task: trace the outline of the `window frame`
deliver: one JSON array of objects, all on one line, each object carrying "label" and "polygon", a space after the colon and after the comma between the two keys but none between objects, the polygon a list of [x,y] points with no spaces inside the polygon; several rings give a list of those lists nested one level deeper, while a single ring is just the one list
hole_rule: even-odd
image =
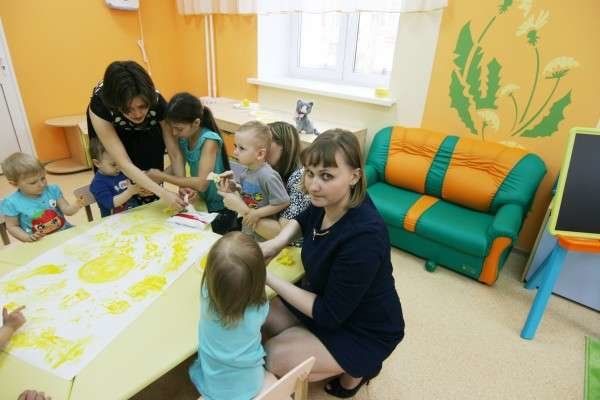
[{"label": "window frame", "polygon": [[[337,83],[369,87],[388,86],[392,72],[391,69],[387,75],[375,74],[369,74],[354,72],[354,68],[358,43],[358,36],[360,24],[360,12],[348,14],[337,14],[342,16],[340,26],[340,40],[337,51],[337,65],[336,69],[316,68],[300,67],[300,60],[301,41],[300,34],[302,13],[298,12],[290,15],[290,36],[289,73],[291,77],[295,78],[319,80]],[[393,57],[395,62],[395,53]]]}]

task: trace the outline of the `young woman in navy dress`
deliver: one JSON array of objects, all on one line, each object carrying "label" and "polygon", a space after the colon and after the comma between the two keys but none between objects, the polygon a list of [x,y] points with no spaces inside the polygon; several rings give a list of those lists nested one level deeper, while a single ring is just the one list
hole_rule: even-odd
[{"label": "young woman in navy dress", "polygon": [[367,193],[360,147],[357,138],[348,131],[332,130],[322,133],[302,154],[302,162],[305,168],[304,185],[311,199],[311,206],[284,227],[275,238],[260,244],[266,258],[273,257],[291,241],[301,235],[303,239],[302,260],[306,273],[298,287],[267,272],[267,284],[275,290],[279,296],[273,300],[265,327],[267,360],[267,368],[277,376],[283,375],[309,356],[315,356],[317,360],[308,379],[315,381],[336,377],[328,382],[325,389],[329,394],[343,398],[353,396],[361,386],[379,373],[383,362],[392,352],[404,336],[404,323],[400,301],[395,288],[390,257],[390,246],[387,228]]}]

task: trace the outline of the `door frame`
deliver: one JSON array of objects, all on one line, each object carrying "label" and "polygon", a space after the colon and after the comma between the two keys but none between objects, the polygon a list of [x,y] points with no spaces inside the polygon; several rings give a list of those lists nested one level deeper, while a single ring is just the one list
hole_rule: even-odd
[{"label": "door frame", "polygon": [[5,92],[8,108],[16,131],[17,140],[22,152],[37,156],[37,153],[34,145],[30,127],[24,105],[20,92],[11,58],[1,16],[0,19],[0,73],[6,77],[8,89]]}]

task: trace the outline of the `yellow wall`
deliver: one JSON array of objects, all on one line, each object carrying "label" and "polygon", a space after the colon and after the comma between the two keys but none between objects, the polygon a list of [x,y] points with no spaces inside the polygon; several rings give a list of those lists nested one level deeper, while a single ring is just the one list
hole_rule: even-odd
[{"label": "yellow wall", "polygon": [[[542,10],[548,11],[546,23],[537,30],[538,38],[536,45],[540,56],[540,78],[527,115],[523,123],[532,117],[548,98],[556,81],[542,77],[544,68],[551,60],[561,56],[573,57],[580,66],[573,68],[562,77],[552,97],[538,117],[524,130],[513,135],[514,105],[509,96],[498,97],[493,111],[498,117],[499,126],[497,130],[490,126],[485,129],[485,140],[514,142],[540,155],[547,164],[549,171],[541,186],[532,210],[525,224],[518,247],[527,249],[531,248],[550,198],[550,191],[562,162],[564,149],[569,129],[574,126],[595,126],[600,116],[598,105],[600,60],[598,45],[600,41],[600,25],[596,22],[600,13],[600,2],[593,0],[582,0],[575,2],[566,2],[562,0],[536,0],[527,17],[534,15],[534,23],[544,21]],[[513,93],[521,116],[524,110],[531,91],[536,69],[535,47],[529,44],[525,35],[517,36],[516,32],[525,20],[524,11],[517,7],[521,2],[517,1],[503,14],[498,14],[500,1],[487,1],[474,3],[470,0],[452,0],[444,13],[422,126],[436,130],[481,138],[482,118],[475,112],[473,99],[468,96],[471,105],[469,109],[478,136],[473,135],[461,120],[456,110],[451,108],[450,87],[452,71],[456,69],[454,52],[461,29],[469,20],[473,43],[477,40],[490,20],[496,17],[480,43],[484,53],[481,65],[482,93],[486,93],[487,65],[494,56],[500,65],[500,87],[509,84],[517,84],[520,88]],[[521,134],[536,125],[547,115],[552,104],[571,91],[571,103],[563,109],[564,119],[559,122],[557,131],[553,133],[551,127],[540,131],[549,136],[525,137]]]},{"label": "yellow wall", "polygon": [[[107,65],[114,60],[131,59],[143,63],[137,43],[139,37],[138,12],[110,10],[102,0],[55,0],[51,1],[21,0],[0,2],[0,12],[8,44],[35,145],[40,159],[47,161],[68,156],[68,150],[61,130],[43,125],[46,119],[57,116],[84,113],[93,87],[100,80]],[[141,14],[145,37],[147,53],[150,60],[153,79],[158,89],[168,98],[177,91],[187,90],[199,95],[206,95],[206,78],[203,16],[183,17],[176,12],[175,1],[155,0],[145,0],[141,2]]]},{"label": "yellow wall", "polygon": [[239,15],[214,15],[215,43],[215,53],[217,76],[217,96],[239,99],[247,98],[254,101],[258,98],[256,86],[247,84],[245,79],[257,76],[257,16]]}]

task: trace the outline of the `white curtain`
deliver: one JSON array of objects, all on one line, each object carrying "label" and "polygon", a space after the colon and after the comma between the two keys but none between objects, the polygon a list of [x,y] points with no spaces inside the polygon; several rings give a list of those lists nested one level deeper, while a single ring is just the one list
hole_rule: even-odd
[{"label": "white curtain", "polygon": [[177,0],[178,9],[181,14],[186,15],[211,14],[261,14],[303,12],[317,13],[338,12],[348,13],[364,11],[387,12],[420,12],[440,9],[447,6],[447,0]]}]

